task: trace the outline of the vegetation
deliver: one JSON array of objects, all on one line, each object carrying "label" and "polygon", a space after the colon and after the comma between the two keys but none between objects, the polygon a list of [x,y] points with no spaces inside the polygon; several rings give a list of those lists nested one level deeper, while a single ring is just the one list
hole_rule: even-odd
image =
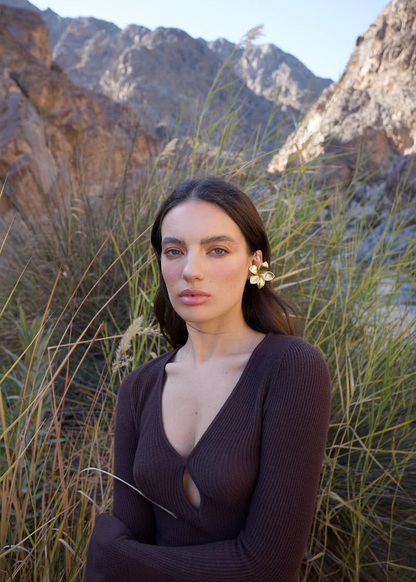
[{"label": "vegetation", "polygon": [[[62,193],[55,211],[46,214],[44,222],[35,223],[27,216],[17,225],[12,222],[0,241],[0,406],[0,581],[82,581],[88,539],[97,513],[112,511],[112,450],[117,392],[123,377],[132,369],[170,349],[159,334],[151,307],[158,283],[155,259],[151,252],[149,235],[155,209],[166,193],[191,173],[219,173],[252,194],[266,224],[272,247],[273,286],[296,305],[301,318],[303,336],[322,351],[331,370],[333,385],[332,418],[312,533],[302,568],[301,581],[410,581],[416,578],[416,520],[415,325],[396,301],[404,281],[412,291],[415,280],[415,248],[411,241],[400,253],[395,248],[407,228],[394,203],[381,237],[370,255],[363,258],[362,250],[372,233],[365,215],[352,222],[347,209],[359,184],[357,179],[341,197],[338,187],[317,186],[314,163],[273,179],[265,171],[264,143],[277,138],[272,119],[262,137],[257,136],[238,156],[232,149],[232,130],[239,118],[232,110],[212,131],[221,132],[220,146],[211,149],[206,139],[209,126],[197,123],[195,133],[189,140],[171,142],[147,167],[133,192],[122,183],[111,195],[93,201],[83,190]],[[199,115],[207,115],[210,95]]]}]

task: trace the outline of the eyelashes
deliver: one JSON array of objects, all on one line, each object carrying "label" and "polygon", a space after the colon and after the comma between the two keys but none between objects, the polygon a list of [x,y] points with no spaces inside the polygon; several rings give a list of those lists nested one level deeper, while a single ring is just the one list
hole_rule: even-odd
[{"label": "eyelashes", "polygon": [[[183,252],[178,249],[168,249],[162,254],[165,254],[167,256],[180,256],[177,254],[171,254],[172,252],[176,253],[180,253]],[[209,252],[218,251],[223,251],[220,253],[212,253],[216,256],[222,256],[229,253],[226,250],[218,247],[217,247],[213,249]]]}]

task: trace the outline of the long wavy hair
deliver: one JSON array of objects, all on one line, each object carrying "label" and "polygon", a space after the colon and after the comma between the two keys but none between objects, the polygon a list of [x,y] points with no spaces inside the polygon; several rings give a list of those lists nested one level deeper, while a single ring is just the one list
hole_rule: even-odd
[{"label": "long wavy hair", "polygon": [[[263,259],[270,264],[271,250],[266,230],[256,208],[248,196],[231,183],[215,176],[207,176],[188,179],[177,187],[162,204],[157,213],[151,232],[151,243],[156,254],[160,275],[160,284],[154,302],[154,312],[164,338],[175,348],[182,346],[187,342],[188,333],[185,321],[179,316],[172,306],[161,270],[162,238],[161,232],[163,220],[168,212],[174,207],[189,200],[199,200],[216,205],[226,212],[238,226],[243,234],[251,253],[262,249]],[[245,321],[252,329],[264,333],[272,332],[287,335],[296,335],[292,320],[295,316],[297,328],[299,324],[299,317],[291,303],[278,295],[271,286],[271,282],[266,282],[262,290],[247,280],[242,297],[242,310]],[[289,316],[289,311],[293,312],[293,316]]]}]

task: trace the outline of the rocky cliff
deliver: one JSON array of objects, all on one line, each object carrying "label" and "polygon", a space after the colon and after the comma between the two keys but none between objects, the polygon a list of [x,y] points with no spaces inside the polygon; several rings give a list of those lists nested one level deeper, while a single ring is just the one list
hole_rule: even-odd
[{"label": "rocky cliff", "polygon": [[[54,60],[76,84],[96,93],[103,94],[120,103],[127,104],[134,109],[144,127],[162,139],[170,139],[178,128],[181,135],[192,133],[196,114],[200,115],[204,101],[223,63],[203,39],[194,39],[182,30],[162,27],[152,31],[142,26],[130,25],[123,30],[110,23],[91,18],[62,18],[49,10],[42,13],[51,35]],[[214,95],[207,118],[207,124],[226,115],[230,102],[235,99],[234,109],[241,108],[240,114],[241,122],[235,133],[244,141],[260,127],[265,128],[272,110],[273,106],[265,97],[256,95],[229,69],[224,73],[218,86],[229,84],[229,88]],[[276,123],[281,124],[283,133],[287,136],[293,128],[293,122],[286,112],[280,111],[275,116]]]},{"label": "rocky cliff", "polygon": [[356,45],[345,71],[338,82],[325,89],[296,131],[290,136],[281,153],[275,156],[269,166],[269,172],[281,172],[289,165],[295,166],[318,157],[318,162],[325,167],[324,157],[338,154],[339,158],[330,160],[331,165],[338,165],[337,180],[341,175],[344,185],[348,185],[357,172],[358,165],[367,175],[374,174],[377,179],[386,183],[387,192],[392,196],[398,187],[403,187],[405,178],[410,193],[416,191],[412,184],[416,177],[414,158],[416,151],[416,0],[393,0],[381,13],[365,34],[357,38]]},{"label": "rocky cliff", "polygon": [[48,30],[44,21],[35,11],[13,8],[3,5],[0,9],[0,61],[1,65],[0,88],[0,177],[7,180],[5,191],[0,201],[0,215],[14,206],[34,215],[42,215],[42,193],[53,196],[59,188],[67,188],[80,182],[92,191],[107,181],[123,174],[128,159],[130,169],[138,167],[158,150],[158,141],[143,130],[137,130],[137,118],[132,110],[114,102],[104,96],[94,95],[75,85],[52,59]]},{"label": "rocky cliff", "polygon": [[[114,24],[93,18],[63,18],[49,9],[40,13],[48,26],[55,61],[75,83],[90,91],[103,94],[120,103],[126,103],[134,109],[144,127],[164,139],[175,131],[179,122],[179,134],[192,133],[196,109],[200,112],[204,101],[224,60],[236,46],[223,39],[213,42],[193,38],[179,29],[159,28],[153,31],[141,26],[131,25],[121,30]],[[234,108],[240,107],[241,122],[235,133],[243,143],[261,127],[265,128],[273,110],[274,124],[285,139],[294,128],[294,122],[332,80],[316,78],[298,59],[269,44],[261,46],[248,46],[234,53],[235,65],[224,74],[220,84],[230,84],[228,90],[216,94],[212,102],[208,123],[225,115],[231,99],[236,98]],[[19,1],[29,5],[28,0],[0,0],[11,3]],[[277,114],[273,106],[275,100],[281,109]]]},{"label": "rocky cliff", "polygon": [[331,84],[333,80],[315,77],[311,71],[293,55],[286,53],[272,44],[256,45],[252,44],[236,50],[236,45],[222,38],[207,44],[223,61],[235,50],[235,53],[232,58],[234,73],[257,95],[262,96],[270,101],[280,103],[284,111],[288,106],[300,112],[306,111],[315,100],[319,97],[323,90]]}]

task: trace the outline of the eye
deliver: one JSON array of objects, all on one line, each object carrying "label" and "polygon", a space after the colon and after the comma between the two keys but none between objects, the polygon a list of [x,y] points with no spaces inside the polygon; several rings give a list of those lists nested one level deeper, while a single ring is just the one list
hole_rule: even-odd
[{"label": "eye", "polygon": [[218,253],[214,252],[214,254],[220,256],[227,253],[227,252],[229,252],[224,249],[220,248],[216,248],[212,250],[214,251],[221,251],[221,253]]},{"label": "eye", "polygon": [[177,249],[166,249],[168,250],[164,251],[164,254],[168,256],[178,256],[175,254],[169,254],[172,253],[178,253],[182,252]]}]

